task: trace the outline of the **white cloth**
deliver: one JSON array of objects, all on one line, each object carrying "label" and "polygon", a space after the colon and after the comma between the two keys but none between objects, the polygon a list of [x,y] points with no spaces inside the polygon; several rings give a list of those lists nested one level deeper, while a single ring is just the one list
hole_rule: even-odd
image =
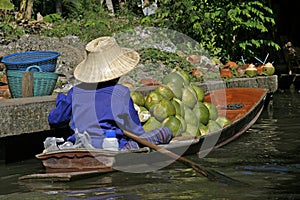
[{"label": "white cloth", "polygon": [[144,0],[142,0],[142,6],[144,15],[147,16],[154,14],[155,14],[156,11],[158,7],[157,2],[157,0],[156,0],[151,4],[147,6],[144,7]]},{"label": "white cloth", "polygon": [[[114,14],[114,9],[113,5],[112,0],[105,0],[106,1],[106,5],[109,11],[111,11],[112,14]],[[101,5],[103,5],[104,0],[102,0],[101,1]]]}]

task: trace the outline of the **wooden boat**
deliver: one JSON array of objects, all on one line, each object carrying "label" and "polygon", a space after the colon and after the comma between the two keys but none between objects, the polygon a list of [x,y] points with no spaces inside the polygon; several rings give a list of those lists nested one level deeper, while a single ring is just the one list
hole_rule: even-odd
[{"label": "wooden boat", "polygon": [[[240,136],[254,124],[260,115],[264,107],[268,93],[268,89],[256,88],[225,88],[227,89],[215,90],[205,95],[204,101],[211,102],[216,106],[220,115],[225,116],[231,120],[231,124],[218,131],[210,133],[206,135],[198,137],[175,137],[169,144],[161,146],[180,155],[197,154],[203,157],[212,150],[220,147],[230,142]],[[85,173],[89,171],[93,173],[106,172],[112,171],[115,169],[120,169],[119,166],[130,165],[130,167],[135,166],[145,166],[159,163],[170,162],[170,158],[160,160],[156,157],[155,161],[152,159],[148,159],[152,152],[146,147],[138,150],[125,152],[116,152],[99,149],[69,149],[47,152],[36,155],[37,158],[41,160],[46,170],[46,175],[33,175],[32,177],[62,176],[61,173],[72,173],[81,172]],[[229,107],[238,103],[241,106]],[[141,161],[148,161],[148,163],[141,163]]]},{"label": "wooden boat", "polygon": [[38,159],[42,160],[43,164],[45,167],[46,171],[50,173],[55,172],[74,172],[83,171],[81,172],[88,171],[101,171],[105,172],[113,170],[113,163],[114,165],[116,155],[120,154],[139,153],[145,153],[150,151],[150,149],[146,147],[137,150],[123,151],[112,151],[100,149],[75,148],[47,152],[36,155]]}]

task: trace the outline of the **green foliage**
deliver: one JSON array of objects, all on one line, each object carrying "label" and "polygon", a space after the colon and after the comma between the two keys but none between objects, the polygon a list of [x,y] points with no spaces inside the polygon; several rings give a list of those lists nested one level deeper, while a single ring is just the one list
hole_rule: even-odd
[{"label": "green foliage", "polygon": [[62,4],[64,8],[64,10],[67,10],[62,13],[68,17],[75,18],[81,15],[84,9],[84,7],[82,7],[86,4],[83,4],[81,0],[62,0]]},{"label": "green foliage", "polygon": [[261,50],[268,47],[278,50],[281,48],[272,40],[270,31],[275,24],[272,10],[260,1],[249,1],[211,0],[183,0],[179,1],[167,0],[161,0],[159,9],[155,15],[147,16],[142,20],[143,24],[169,28],[179,31],[191,37],[197,41],[208,51],[211,56],[220,57],[223,61],[239,59],[242,55],[247,59],[257,55],[259,52],[266,53]]},{"label": "green foliage", "polygon": [[53,14],[52,14],[44,16],[43,19],[45,22],[52,23],[60,20],[61,18],[61,14],[57,13]]},{"label": "green foliage", "polygon": [[13,4],[8,0],[0,0],[0,10],[13,10],[14,8],[14,4]]},{"label": "green foliage", "polygon": [[174,69],[174,68],[178,67],[186,69],[184,70],[186,71],[191,71],[192,67],[191,63],[186,60],[185,57],[183,57],[179,55],[176,53],[162,51],[158,49],[152,48],[146,48],[148,49],[143,49],[139,51],[140,56],[141,58],[141,62],[144,63],[160,63]]},{"label": "green foliage", "polygon": [[[62,6],[62,16],[69,17],[76,17],[82,13],[82,9],[83,1],[81,0],[61,0]],[[44,16],[52,14],[56,12],[55,1],[51,0],[35,0],[33,5],[35,14],[36,13],[39,12]]]},{"label": "green foliage", "polygon": [[24,29],[23,29],[20,27],[15,23],[14,22],[14,17],[11,15],[7,15],[1,16],[0,14],[0,28],[1,32],[0,36],[4,38],[4,39],[5,40],[1,41],[1,45],[3,43],[7,43],[7,41],[11,41],[17,39],[25,33]]},{"label": "green foliage", "polygon": [[2,36],[6,39],[4,40],[9,40],[7,41],[18,39],[18,37],[22,36],[24,33],[23,29],[20,28],[15,25],[11,24],[4,24],[0,23],[0,29],[4,32],[6,33]]},{"label": "green foliage", "polygon": [[133,16],[121,16],[117,15],[114,17],[109,16],[109,12],[102,6],[92,1],[87,1],[86,3],[81,5],[81,7],[76,7],[81,11],[73,17],[65,17],[59,18],[57,14],[52,14],[44,17],[50,20],[52,24],[52,28],[43,30],[42,34],[52,37],[62,37],[68,35],[74,35],[79,36],[82,40],[87,41],[91,40],[91,38],[95,38],[101,36],[107,35],[111,35],[114,33],[125,30],[133,26],[133,24],[138,24],[139,20]]},{"label": "green foliage", "polygon": [[[166,66],[170,67],[172,69],[181,69],[185,71],[189,77],[191,81],[196,82],[200,82],[202,81],[202,77],[196,78],[198,77],[192,76],[192,73],[191,73],[195,66],[192,65],[191,62],[187,61],[185,55],[180,55],[180,53],[167,52],[159,50],[159,49],[152,48],[148,48],[146,49],[142,49],[138,51],[140,55],[141,58],[140,63],[145,64],[143,65],[147,66],[147,63],[155,63]],[[156,71],[156,68],[152,69]]]},{"label": "green foliage", "polygon": [[[126,1],[126,9],[118,8],[114,17],[111,17],[105,5],[101,5],[100,0],[62,0],[63,11],[60,15],[56,13],[55,6],[52,0],[34,0],[34,13],[40,12],[44,17],[45,22],[51,23],[50,28],[42,29],[39,34],[55,37],[62,37],[68,35],[77,35],[83,40],[88,41],[92,38],[107,35],[130,29],[141,24],[143,25],[166,28],[180,32],[192,38],[196,41],[206,50],[210,57],[220,58],[224,62],[231,60],[239,61],[242,55],[246,60],[251,60],[254,56],[261,57],[265,57],[266,52],[271,50],[278,51],[280,47],[273,40],[271,30],[274,30],[275,21],[272,10],[263,2],[256,0],[230,1],[231,0],[182,0],[178,1],[170,0],[158,0],[159,7],[155,15],[143,16],[140,0],[134,0]],[[1,30],[4,30],[6,38],[13,37],[17,37],[26,32],[16,25],[9,19],[0,22]],[[17,0],[15,7],[19,6],[19,1]]]}]

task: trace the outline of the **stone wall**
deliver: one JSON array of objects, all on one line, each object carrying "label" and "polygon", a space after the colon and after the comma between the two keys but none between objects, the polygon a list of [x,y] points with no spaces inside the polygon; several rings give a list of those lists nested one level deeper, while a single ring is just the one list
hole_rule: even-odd
[{"label": "stone wall", "polygon": [[[55,95],[51,96],[36,97],[26,98],[21,98],[2,100],[0,98],[0,138],[10,136],[17,135],[40,132],[46,131],[50,129],[47,118],[49,113],[55,106]],[[265,88],[269,89],[269,93],[273,93],[277,90],[278,84],[277,77],[275,74],[274,76],[264,77],[249,78],[233,79],[227,82],[221,81],[213,81],[203,84],[199,84],[205,91],[209,91],[222,88],[229,87],[246,87]]]},{"label": "stone wall", "polygon": [[47,120],[48,115],[51,109],[55,108],[55,96],[44,96],[42,97],[18,98],[14,99],[0,100],[0,138],[3,137],[15,135],[21,135],[19,134],[38,132],[48,130],[50,129]]},{"label": "stone wall", "polygon": [[46,37],[31,35],[24,35],[16,41],[12,42],[7,45],[0,45],[0,61],[5,56],[11,54],[19,53],[21,52],[46,50],[59,52],[60,54],[57,61],[56,72],[65,76],[69,80],[73,78],[73,71],[76,66],[84,59],[85,55],[85,48],[86,42],[81,41],[78,37],[74,36],[66,36],[61,38],[51,37]]}]

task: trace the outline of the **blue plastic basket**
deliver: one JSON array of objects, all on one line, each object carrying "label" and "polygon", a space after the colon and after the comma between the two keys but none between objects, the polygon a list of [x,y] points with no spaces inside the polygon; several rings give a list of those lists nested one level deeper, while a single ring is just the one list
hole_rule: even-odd
[{"label": "blue plastic basket", "polygon": [[[52,94],[56,84],[59,75],[53,72],[42,72],[41,68],[38,66],[29,66],[25,71],[31,71],[31,69],[35,69],[39,71],[37,72],[33,72],[33,95],[36,96],[45,96],[50,95]],[[23,71],[15,70],[8,70],[6,71],[8,83],[11,94],[13,98],[18,98],[23,97],[22,94],[22,73],[26,73]]]},{"label": "blue plastic basket", "polygon": [[[5,64],[7,70],[16,70],[25,71],[27,67],[34,65],[38,65],[42,70],[44,72],[54,72],[56,67],[57,61],[57,59],[60,55],[60,53],[52,51],[27,51],[29,52],[24,52],[13,54],[8,55],[3,57],[1,61],[1,62]],[[31,71],[37,71],[37,69],[33,68],[35,69],[31,69]]]}]

